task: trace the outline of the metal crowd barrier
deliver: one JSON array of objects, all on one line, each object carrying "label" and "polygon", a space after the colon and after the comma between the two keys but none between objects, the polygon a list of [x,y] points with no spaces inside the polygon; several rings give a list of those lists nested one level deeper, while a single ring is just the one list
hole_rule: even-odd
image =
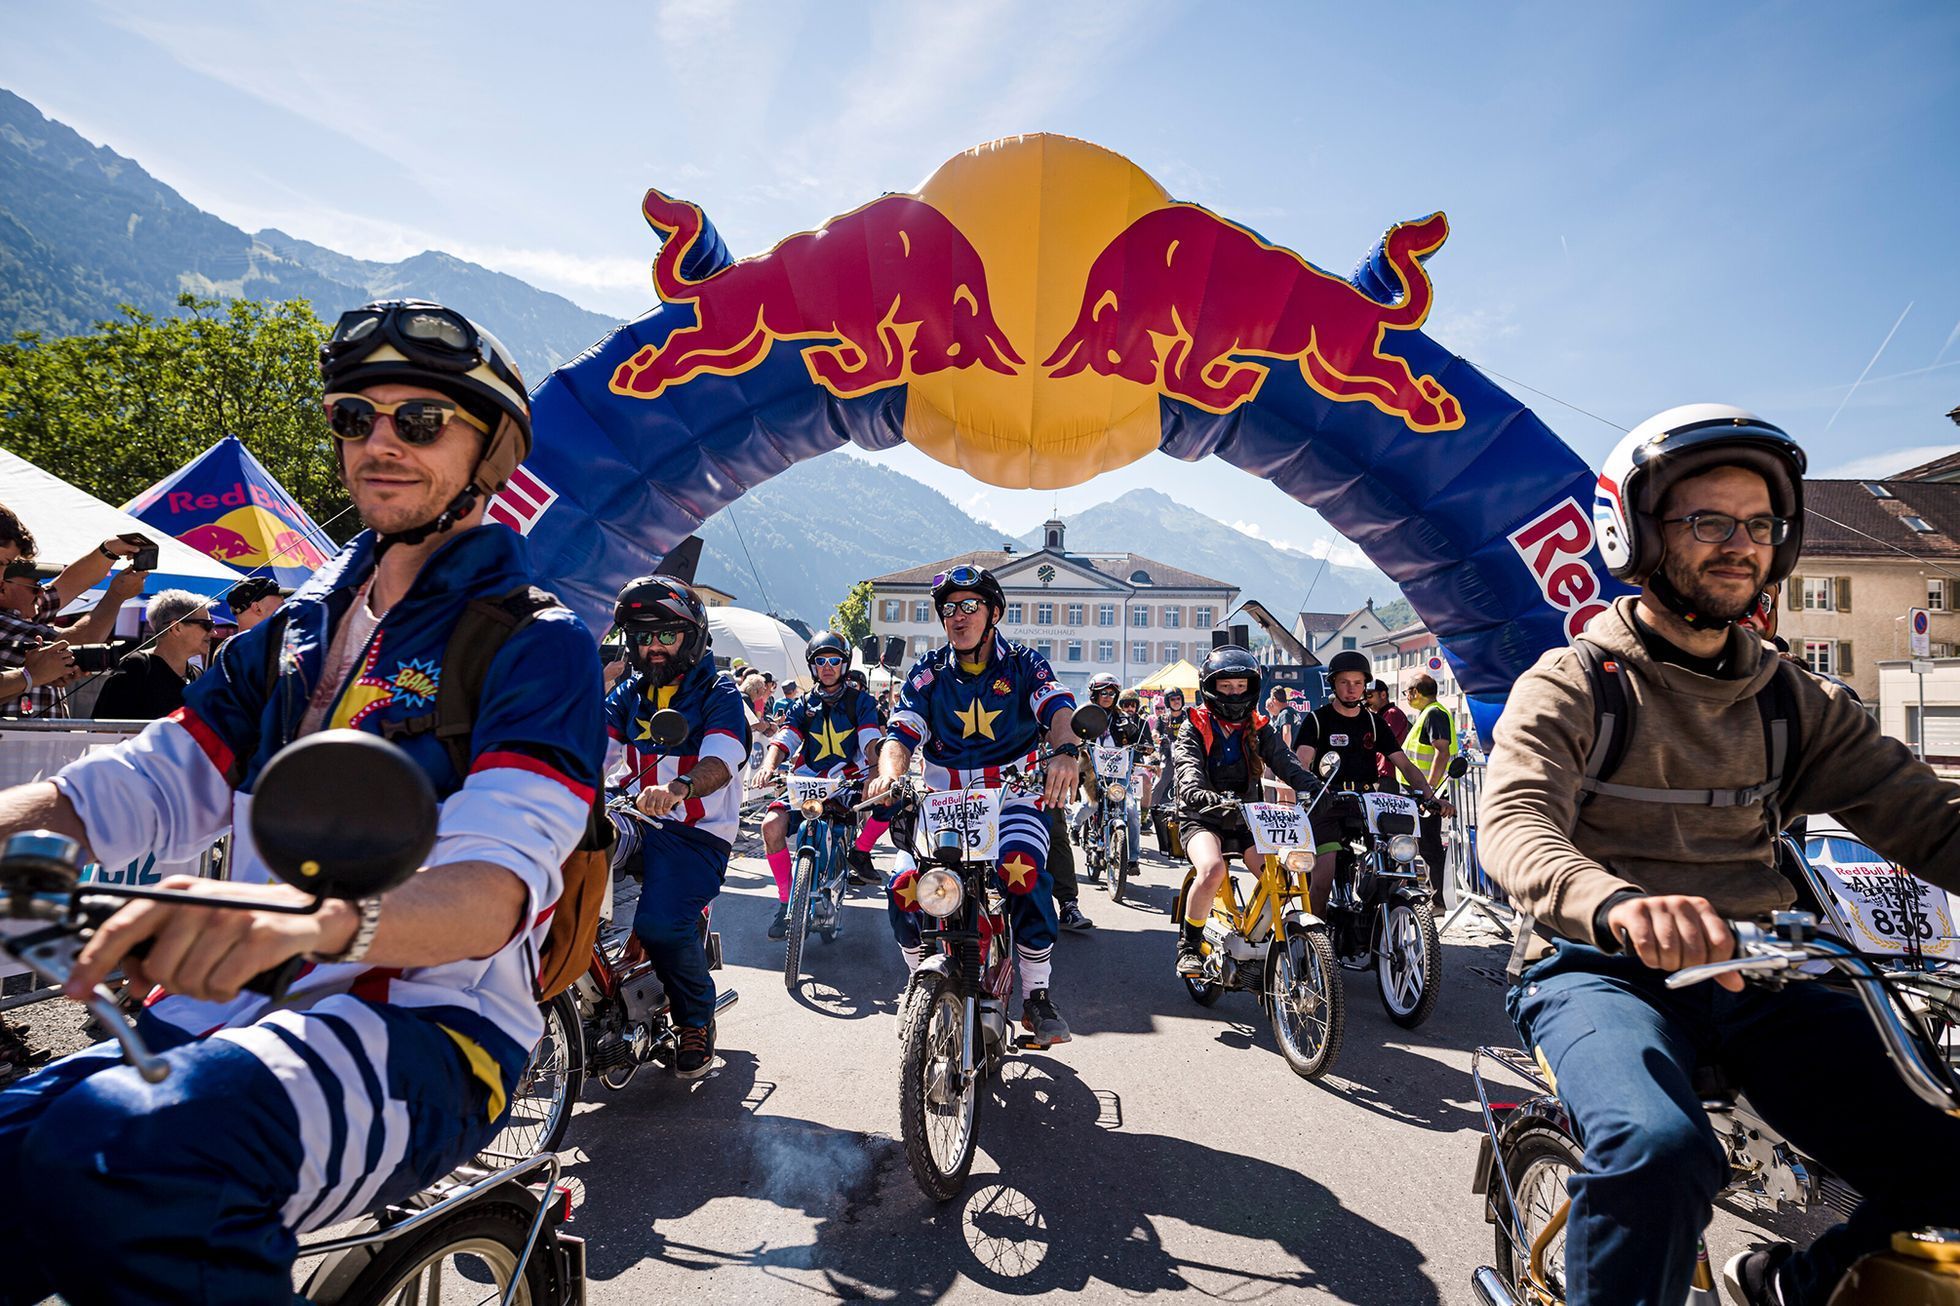
[{"label": "metal crowd barrier", "polygon": [[1445,852],[1457,902],[1439,925],[1445,931],[1466,913],[1474,911],[1492,923],[1507,939],[1513,935],[1520,915],[1482,865],[1478,850],[1478,813],[1487,759],[1481,751],[1471,750],[1464,754],[1470,766],[1463,776],[1454,781],[1451,799],[1458,813],[1448,836]]}]

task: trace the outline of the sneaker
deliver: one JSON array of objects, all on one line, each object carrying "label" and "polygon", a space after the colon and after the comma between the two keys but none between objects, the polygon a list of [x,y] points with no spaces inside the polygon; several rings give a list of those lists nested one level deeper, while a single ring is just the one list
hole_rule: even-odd
[{"label": "sneaker", "polygon": [[1175,964],[1175,972],[1181,978],[1193,979],[1200,978],[1203,972],[1203,957],[1199,950],[1187,941],[1180,940],[1177,950]]},{"label": "sneaker", "polygon": [[1727,1262],[1722,1271],[1723,1286],[1736,1306],[1787,1306],[1788,1300],[1782,1291],[1781,1269],[1795,1251],[1789,1244],[1779,1244],[1774,1246],[1738,1253]]},{"label": "sneaker", "polygon": [[866,884],[876,882],[877,876],[870,852],[866,850],[853,848],[847,856],[848,872],[848,882],[852,884]]},{"label": "sneaker", "polygon": [[1074,932],[1092,932],[1097,926],[1082,912],[1077,902],[1069,901],[1059,904],[1059,921],[1061,928]]},{"label": "sneaker", "polygon": [[712,1065],[714,1057],[714,1027],[712,1022],[706,1026],[679,1026],[679,1044],[674,1067],[676,1076],[682,1079],[696,1079],[706,1074]]},{"label": "sneaker", "polygon": [[1050,999],[1048,989],[1042,988],[1027,993],[1023,999],[1021,1023],[1035,1045],[1045,1047],[1071,1041],[1071,1034],[1066,1023]]},{"label": "sneaker", "polygon": [[774,940],[781,940],[786,938],[788,926],[788,903],[779,903],[777,910],[767,929],[767,938]]}]

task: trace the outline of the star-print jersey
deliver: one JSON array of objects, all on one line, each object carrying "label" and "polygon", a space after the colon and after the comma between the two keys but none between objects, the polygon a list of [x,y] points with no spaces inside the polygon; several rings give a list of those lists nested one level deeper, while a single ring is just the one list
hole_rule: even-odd
[{"label": "star-print jersey", "polygon": [[[429,720],[451,632],[469,602],[507,594],[531,576],[525,542],[511,530],[488,526],[459,532],[429,556],[405,594],[374,623],[329,721],[369,733],[390,736],[429,777],[442,806],[431,866],[484,861],[510,870],[529,897],[523,926],[492,956],[400,970],[355,964],[313,966],[296,981],[284,1006],[305,1011],[340,995],[421,1011],[515,1077],[542,1030],[533,988],[537,960],[561,886],[560,865],[583,836],[603,757],[600,672],[594,638],[568,609],[548,608],[510,637],[486,672],[472,730],[473,762],[459,775]],[[329,646],[375,570],[374,536],[364,531],[302,586],[273,619],[224,643],[208,672],[186,689],[186,705],[133,738],[65,767],[54,782],[76,807],[95,855],[114,865],[152,855],[167,862],[193,858],[229,827],[233,830],[231,878],[252,883],[271,879],[250,837],[251,791],[268,760],[294,738],[327,668]],[[246,993],[227,1005],[154,994],[146,1014],[185,1035],[250,1025],[266,1013],[266,999]],[[385,1048],[367,1047],[369,1081],[388,1079]],[[270,1054],[262,1059],[287,1083],[286,1064]],[[290,1088],[296,1104],[311,1090]],[[501,1102],[503,1087],[484,1075]]]},{"label": "star-print jersey", "polygon": [[[672,685],[655,689],[638,670],[624,675],[605,700],[606,734],[621,750],[618,765],[609,770],[608,784],[636,795],[644,785],[664,785],[691,771],[706,757],[723,761],[732,776],[731,782],[702,798],[688,797],[676,810],[683,817],[679,823],[667,822],[679,836],[714,842],[725,853],[733,844],[738,826],[743,777],[750,751],[750,733],[742,697],[732,679],[705,657]],[[688,723],[688,736],[669,750],[651,741],[650,721],[654,714],[665,707],[679,712]]]},{"label": "star-print jersey", "polygon": [[854,778],[862,774],[883,732],[872,696],[849,686],[833,700],[825,700],[815,689],[794,701],[785,715],[784,727],[772,742],[783,747],[797,774]]},{"label": "star-print jersey", "polygon": [[933,789],[957,788],[976,783],[997,788],[1002,767],[1030,764],[1039,739],[1057,712],[1076,706],[1072,693],[1056,681],[1047,659],[1027,646],[1009,641],[996,632],[989,660],[981,671],[971,674],[960,667],[955,651],[947,645],[923,655],[907,676],[889,726],[891,736],[920,754],[926,784]]}]

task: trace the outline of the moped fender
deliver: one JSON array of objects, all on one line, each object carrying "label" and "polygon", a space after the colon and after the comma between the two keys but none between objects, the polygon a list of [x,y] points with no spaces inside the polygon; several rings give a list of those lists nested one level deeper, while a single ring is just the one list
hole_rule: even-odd
[{"label": "moped fender", "polygon": [[[1507,1148],[1521,1132],[1534,1127],[1548,1127],[1569,1137],[1576,1137],[1569,1114],[1561,1100],[1553,1094],[1541,1094],[1523,1100],[1508,1111],[1498,1125],[1498,1132]],[[1473,1183],[1473,1192],[1481,1192],[1485,1197],[1485,1216],[1488,1223],[1497,1223],[1501,1216],[1496,1206],[1505,1188],[1496,1175],[1496,1166],[1502,1162],[1489,1146],[1489,1133],[1487,1129],[1479,1153],[1477,1178],[1480,1183]]]},{"label": "moped fender", "polygon": [[1307,911],[1296,909],[1285,913],[1283,919],[1288,928],[1300,930],[1325,926],[1326,922],[1321,916]]}]

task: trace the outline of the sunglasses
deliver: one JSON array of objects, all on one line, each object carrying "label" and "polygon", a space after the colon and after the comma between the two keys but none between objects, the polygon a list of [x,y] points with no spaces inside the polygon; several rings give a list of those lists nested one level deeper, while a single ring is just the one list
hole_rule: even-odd
[{"label": "sunglasses", "polygon": [[955,601],[949,601],[939,605],[939,613],[942,618],[950,618],[957,612],[962,614],[971,615],[985,606],[985,601],[978,598],[970,597]]},{"label": "sunglasses", "polygon": [[812,665],[816,667],[838,667],[843,665],[844,660],[841,656],[826,655],[816,657],[811,659]]},{"label": "sunglasses", "polygon": [[454,402],[442,399],[417,398],[393,404],[378,402],[361,395],[334,394],[326,396],[325,403],[329,426],[334,435],[344,441],[363,441],[372,434],[377,416],[386,416],[393,422],[397,435],[407,444],[418,447],[427,446],[437,439],[451,419],[461,420],[485,435],[489,435],[489,428]]},{"label": "sunglasses", "polygon": [[178,624],[200,627],[208,633],[216,630],[215,622],[207,618],[192,618],[183,618]]},{"label": "sunglasses", "polygon": [[627,641],[634,645],[644,647],[657,643],[663,647],[675,647],[682,639],[685,632],[673,629],[662,630],[634,630],[626,633]]},{"label": "sunglasses", "polygon": [[1780,546],[1788,539],[1791,526],[1790,518],[1771,515],[1759,515],[1743,519],[1727,514],[1712,512],[1698,512],[1679,518],[1663,519],[1664,523],[1687,523],[1694,538],[1701,543],[1718,544],[1730,541],[1738,527],[1746,528],[1749,538],[1758,545]]}]

